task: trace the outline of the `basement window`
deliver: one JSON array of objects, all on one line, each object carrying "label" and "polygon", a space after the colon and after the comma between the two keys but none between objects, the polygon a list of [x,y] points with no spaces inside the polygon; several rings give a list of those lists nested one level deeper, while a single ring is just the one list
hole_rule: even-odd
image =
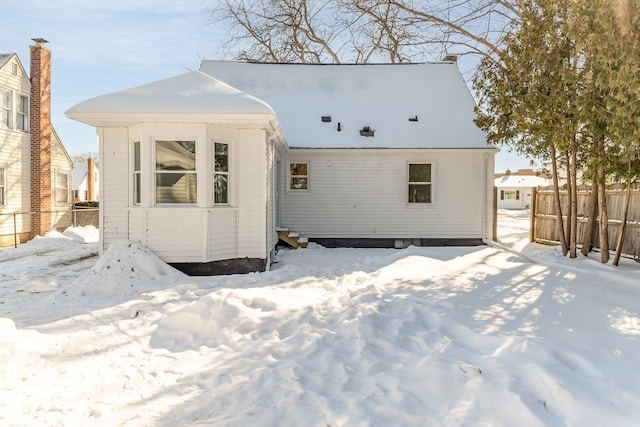
[{"label": "basement window", "polygon": [[408,164],[408,200],[410,204],[419,203],[432,203],[432,164]]}]

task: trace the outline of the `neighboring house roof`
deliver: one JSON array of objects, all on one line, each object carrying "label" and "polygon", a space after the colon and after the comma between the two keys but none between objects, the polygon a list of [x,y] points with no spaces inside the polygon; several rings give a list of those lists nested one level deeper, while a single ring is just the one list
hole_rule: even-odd
[{"label": "neighboring house roof", "polygon": [[528,188],[548,185],[548,179],[538,176],[509,175],[505,175],[494,180],[494,185],[497,187]]},{"label": "neighboring house roof", "polygon": [[10,59],[14,54],[12,53],[0,53],[0,67],[4,66]]},{"label": "neighboring house roof", "polygon": [[[268,103],[277,113],[289,146],[309,148],[488,148],[485,134],[473,123],[475,103],[457,65],[451,62],[412,64],[284,64],[205,60],[201,64],[200,70]],[[361,136],[359,131],[366,126],[375,131],[373,138]],[[323,116],[330,117],[330,122],[321,120]]]},{"label": "neighboring house roof", "polygon": [[69,118],[95,126],[129,125],[142,122],[164,120],[174,121],[178,119],[189,122],[210,121],[221,116],[229,120],[246,120],[247,115],[262,116],[265,120],[272,121],[277,127],[277,120],[272,109],[264,102],[199,71],[192,71],[177,76],[121,91],[96,97],[77,104],[65,112]]},{"label": "neighboring house roof", "polygon": [[72,176],[72,188],[78,188],[82,182],[88,174],[88,165],[86,161],[82,163],[75,163],[74,166]]}]

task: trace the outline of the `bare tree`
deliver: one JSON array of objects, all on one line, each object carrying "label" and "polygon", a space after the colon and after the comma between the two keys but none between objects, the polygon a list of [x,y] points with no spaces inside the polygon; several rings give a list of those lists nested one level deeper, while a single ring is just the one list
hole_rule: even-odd
[{"label": "bare tree", "polygon": [[437,2],[406,0],[223,0],[211,12],[214,23],[228,26],[230,35],[223,48],[236,59],[271,62],[308,62],[312,63],[369,62],[409,62],[440,59],[446,54],[465,55],[493,55],[499,52],[502,36],[519,18],[521,0],[444,0]]}]

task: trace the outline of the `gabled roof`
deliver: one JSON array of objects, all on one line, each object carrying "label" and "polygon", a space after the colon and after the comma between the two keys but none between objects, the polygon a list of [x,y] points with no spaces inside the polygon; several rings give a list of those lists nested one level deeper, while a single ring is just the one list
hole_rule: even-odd
[{"label": "gabled roof", "polygon": [[[206,60],[201,63],[200,70],[268,103],[276,112],[290,147],[321,148],[487,148],[486,136],[473,124],[475,103],[456,64],[451,62],[412,64],[294,64],[256,63]],[[365,126],[374,131],[372,137],[361,136],[360,132]]]},{"label": "gabled roof", "polygon": [[125,126],[141,122],[156,121],[171,121],[197,122],[210,121],[214,119],[239,120],[248,116],[260,116],[261,120],[277,123],[273,110],[265,103],[206,74],[198,71],[192,71],[177,76],[121,91],[89,99],[78,104],[66,111],[65,115],[69,118],[95,126]]},{"label": "gabled roof", "polygon": [[20,71],[27,80],[29,80],[29,77],[20,60],[17,54],[15,53],[0,53],[0,68],[4,67],[4,66],[10,62],[13,57],[15,57],[17,63],[20,70]]},{"label": "gabled roof", "polygon": [[0,53],[0,68],[4,66],[10,59],[15,54],[9,53]]},{"label": "gabled roof", "polygon": [[73,171],[72,176],[72,188],[78,188],[82,182],[88,175],[88,166],[87,162],[82,162],[80,163],[74,163]]}]

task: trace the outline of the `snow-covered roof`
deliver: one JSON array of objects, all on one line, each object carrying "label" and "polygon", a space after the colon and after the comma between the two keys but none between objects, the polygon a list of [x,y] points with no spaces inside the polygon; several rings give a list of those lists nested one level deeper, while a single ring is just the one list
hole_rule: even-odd
[{"label": "snow-covered roof", "polygon": [[[200,70],[268,103],[276,112],[290,147],[324,148],[487,148],[486,135],[473,124],[475,103],[456,64],[451,62],[410,64],[280,64],[206,60],[201,63]],[[375,132],[373,137],[360,136],[360,130],[367,126]]]},{"label": "snow-covered roof", "polygon": [[14,54],[12,53],[0,53],[0,68],[4,66],[10,59]]},{"label": "snow-covered roof", "polygon": [[248,115],[261,116],[265,120],[275,120],[275,115],[272,109],[264,102],[199,71],[191,71],[177,76],[121,91],[92,98],[76,105],[65,112],[69,118],[95,126],[124,126],[147,121],[179,121],[196,122],[208,121],[223,116],[228,120],[237,120]]},{"label": "snow-covered roof", "polygon": [[86,161],[81,163],[75,163],[72,174],[72,188],[77,188],[82,182],[88,174],[88,165]]},{"label": "snow-covered roof", "polygon": [[517,187],[528,188],[548,185],[548,179],[539,176],[531,175],[505,175],[494,180],[494,185],[497,187]]}]

